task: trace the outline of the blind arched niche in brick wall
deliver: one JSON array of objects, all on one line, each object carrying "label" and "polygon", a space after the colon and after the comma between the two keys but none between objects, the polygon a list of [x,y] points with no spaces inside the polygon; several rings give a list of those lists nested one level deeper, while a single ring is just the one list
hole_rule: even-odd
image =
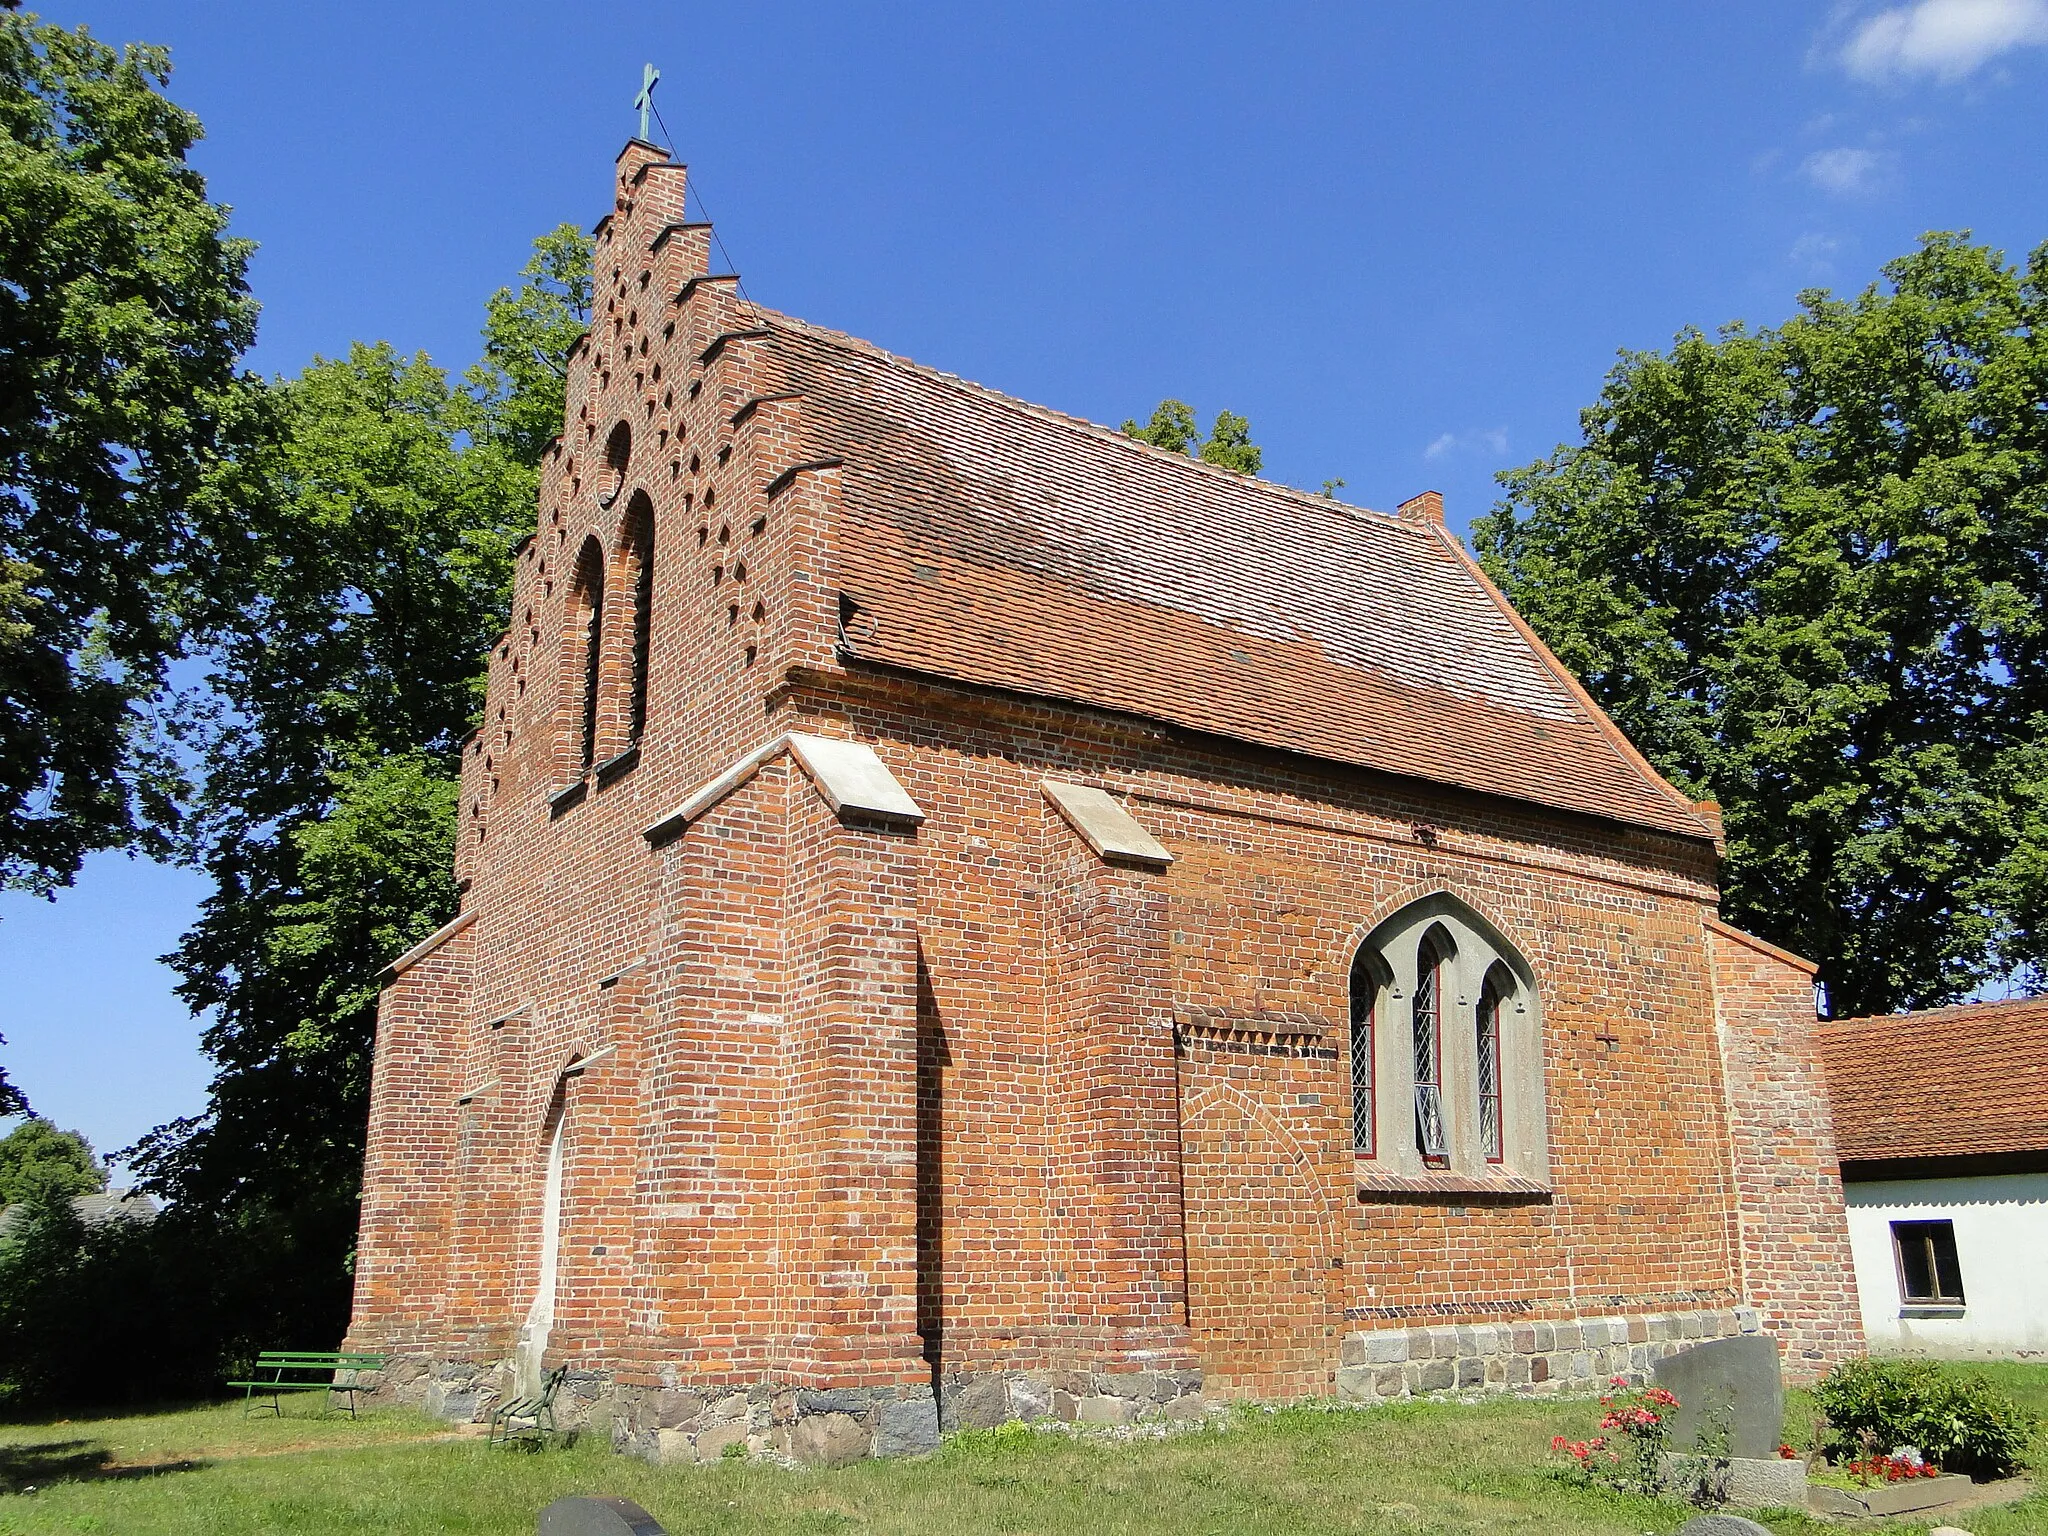
[{"label": "blind arched niche in brick wall", "polygon": [[652,503],[645,491],[635,491],[624,514],[618,548],[622,565],[621,589],[630,604],[630,616],[622,637],[626,648],[624,672],[626,747],[637,746],[646,732],[654,582],[654,515]]},{"label": "blind arched niche in brick wall", "polygon": [[579,552],[564,612],[560,659],[561,734],[565,745],[562,782],[574,780],[592,767],[596,754],[602,650],[605,555],[595,535],[585,539]]},{"label": "blind arched niche in brick wall", "polygon": [[1548,1183],[1548,1144],[1543,1029],[1537,978],[1519,951],[1492,923],[1446,891],[1419,898],[1377,925],[1358,947],[1351,964],[1351,1052],[1371,1051],[1371,1061],[1350,1060],[1355,1146],[1361,1169],[1396,1174],[1453,1173],[1481,1178],[1506,1176]]}]

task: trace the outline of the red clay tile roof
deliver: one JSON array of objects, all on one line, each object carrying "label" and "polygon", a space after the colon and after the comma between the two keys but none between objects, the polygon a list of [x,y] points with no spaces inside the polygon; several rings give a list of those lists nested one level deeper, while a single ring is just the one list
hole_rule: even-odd
[{"label": "red clay tile roof", "polygon": [[1445,533],[1173,456],[1076,418],[1026,404],[783,316],[763,316],[790,389],[801,393],[809,450],[844,461],[838,584],[864,611],[853,653],[864,659],[950,679],[1067,700],[1312,756],[1702,838],[1714,835],[1679,793],[1656,776],[1516,620]]},{"label": "red clay tile roof", "polygon": [[1817,1033],[1830,1087],[1838,1155],[1845,1162],[2048,1150],[2048,999],[1959,1005],[1930,1011],[1823,1023]]}]

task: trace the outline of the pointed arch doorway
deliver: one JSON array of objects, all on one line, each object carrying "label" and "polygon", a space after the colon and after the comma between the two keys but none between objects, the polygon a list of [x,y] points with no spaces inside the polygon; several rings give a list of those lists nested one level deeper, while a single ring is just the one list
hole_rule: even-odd
[{"label": "pointed arch doorway", "polygon": [[559,1270],[563,1193],[565,1112],[558,1111],[553,1120],[545,1157],[542,1191],[539,1263],[535,1291],[518,1335],[515,1357],[516,1389],[521,1396],[537,1396],[541,1390],[545,1355],[553,1323]]}]

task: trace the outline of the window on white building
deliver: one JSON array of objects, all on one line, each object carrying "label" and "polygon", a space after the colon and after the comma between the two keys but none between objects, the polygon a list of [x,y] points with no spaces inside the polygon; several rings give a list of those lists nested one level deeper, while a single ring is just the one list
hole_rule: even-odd
[{"label": "window on white building", "polygon": [[1964,1297],[1953,1224],[1949,1219],[1891,1222],[1902,1302],[1910,1306],[1963,1307]]}]

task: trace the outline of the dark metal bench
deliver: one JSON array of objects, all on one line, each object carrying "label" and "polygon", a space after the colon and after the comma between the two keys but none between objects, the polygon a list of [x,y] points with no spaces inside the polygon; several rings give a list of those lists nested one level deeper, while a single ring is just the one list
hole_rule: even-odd
[{"label": "dark metal bench", "polygon": [[517,1444],[539,1449],[556,1431],[554,1415],[554,1398],[569,1369],[564,1366],[546,1374],[539,1395],[514,1399],[501,1405],[492,1413],[486,1443],[507,1447]]},{"label": "dark metal bench", "polygon": [[[366,1389],[359,1384],[360,1373],[378,1371],[386,1364],[387,1356],[366,1353],[268,1351],[260,1353],[249,1380],[230,1381],[227,1385],[245,1388],[245,1414],[260,1410],[259,1394],[269,1398],[272,1410],[281,1418],[281,1398],[284,1393],[315,1391],[346,1394],[346,1406],[351,1418],[356,1417],[355,1393]],[[348,1380],[336,1379],[347,1371]]]}]

